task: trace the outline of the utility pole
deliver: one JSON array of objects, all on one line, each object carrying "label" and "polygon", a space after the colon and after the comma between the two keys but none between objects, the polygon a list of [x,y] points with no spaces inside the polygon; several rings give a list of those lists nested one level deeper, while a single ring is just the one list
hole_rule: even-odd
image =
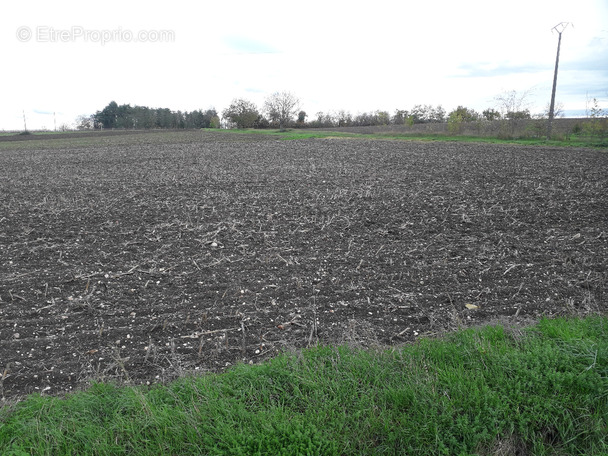
[{"label": "utility pole", "polygon": [[27,132],[26,118],[24,110],[23,111],[24,128],[24,132]]},{"label": "utility pole", "polygon": [[554,116],[554,112],[555,98],[557,79],[559,60],[560,49],[561,43],[562,33],[570,23],[566,22],[562,22],[551,29],[559,34],[556,60],[554,74],[552,93],[551,99],[548,119],[547,136],[547,140],[549,140],[551,136],[552,127],[552,123]]}]

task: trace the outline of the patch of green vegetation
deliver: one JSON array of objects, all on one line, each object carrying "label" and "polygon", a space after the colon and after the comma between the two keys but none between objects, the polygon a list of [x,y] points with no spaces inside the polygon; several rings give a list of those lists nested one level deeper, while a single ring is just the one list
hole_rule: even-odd
[{"label": "patch of green vegetation", "polygon": [[462,135],[454,136],[442,135],[438,134],[434,135],[428,135],[379,133],[381,134],[372,135],[379,139],[383,138],[389,138],[410,140],[433,141],[460,142],[469,142],[499,144],[514,144],[534,146],[569,147],[605,147],[605,144],[596,141],[592,141],[587,138],[573,138],[560,140],[556,139],[548,140],[541,138],[523,138],[507,139],[492,137],[466,136]]},{"label": "patch of green vegetation", "polygon": [[306,129],[288,130],[284,131],[276,130],[267,130],[246,129],[242,130],[214,130],[220,132],[230,134],[252,134],[269,135],[284,140],[336,137],[349,138],[382,139],[406,141],[422,141],[427,142],[431,141],[506,144],[514,144],[536,146],[567,147],[607,147],[608,145],[605,141],[597,141],[592,138],[574,135],[566,139],[559,139],[547,140],[543,138],[518,138],[514,139],[490,137],[455,135],[408,133],[383,132],[367,134],[333,131],[318,131]]},{"label": "patch of green vegetation", "polygon": [[56,132],[27,133],[37,137],[26,141],[0,141],[0,150],[9,149],[19,150],[77,148],[81,148],[137,144],[158,144],[192,142],[203,142],[208,139],[227,138],[245,140],[256,138],[262,139],[297,140],[320,138],[327,138],[376,139],[402,141],[487,143],[494,144],[516,144],[534,146],[573,147],[608,147],[606,140],[599,140],[586,136],[572,135],[567,139],[549,141],[539,138],[503,139],[499,138],[455,135],[384,132],[369,134],[308,129],[269,130],[255,129],[204,129],[200,130],[169,131],[160,130],[124,132],[118,135],[105,135],[101,132],[95,131],[88,132],[84,137],[54,138]]},{"label": "patch of green vegetation", "polygon": [[307,139],[316,138],[339,137],[351,138],[354,137],[369,137],[370,135],[333,131],[322,131],[311,129],[287,129],[282,131],[277,129],[232,129],[228,130],[224,129],[210,129],[204,131],[212,131],[218,133],[243,135],[247,134],[270,136],[283,140]]},{"label": "patch of green vegetation", "polygon": [[538,325],[524,330],[494,326],[457,332],[440,339],[424,339],[413,345],[385,350],[358,350],[345,347],[320,347],[278,357],[259,366],[239,365],[222,374],[185,378],[165,386],[143,387],[121,387],[96,383],[88,390],[61,398],[33,396],[0,411],[0,453],[4,455],[57,454],[121,455],[192,454],[328,455],[393,454],[442,455],[469,454],[560,454],[577,455],[608,454],[608,317],[597,317],[542,320]]}]

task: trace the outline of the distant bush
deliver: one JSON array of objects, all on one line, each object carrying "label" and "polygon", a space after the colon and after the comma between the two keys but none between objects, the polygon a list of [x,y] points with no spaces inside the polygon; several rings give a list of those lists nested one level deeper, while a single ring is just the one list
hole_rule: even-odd
[{"label": "distant bush", "polygon": [[229,107],[224,110],[222,116],[240,129],[255,127],[256,123],[260,125],[261,119],[260,114],[255,104],[248,100],[240,98],[242,99],[234,99]]},{"label": "distant bush", "polygon": [[591,107],[588,110],[588,120],[583,123],[582,128],[582,134],[595,138],[598,138],[603,140],[608,137],[608,113],[600,107],[598,101],[594,98],[591,103]]},{"label": "distant bush", "polygon": [[524,134],[528,137],[540,138],[546,136],[547,126],[547,119],[541,118],[534,118],[531,122],[527,124]]},{"label": "distant bush", "polygon": [[455,111],[454,111],[449,114],[448,121],[448,130],[450,134],[458,134],[462,133],[463,125],[464,120],[461,114]]}]

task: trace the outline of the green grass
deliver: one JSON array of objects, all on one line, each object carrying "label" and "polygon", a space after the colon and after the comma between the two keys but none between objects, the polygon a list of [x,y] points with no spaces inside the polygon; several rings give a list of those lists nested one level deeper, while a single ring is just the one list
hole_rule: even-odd
[{"label": "green grass", "polygon": [[54,138],[55,134],[61,132],[36,132],[31,134],[37,138],[26,141],[0,141],[0,150],[15,150],[81,148],[125,145],[138,143],[145,144],[157,144],[202,141],[215,137],[251,139],[252,137],[285,140],[324,138],[376,139],[402,141],[487,143],[494,144],[516,144],[534,146],[569,147],[608,147],[607,141],[573,135],[569,139],[548,141],[541,138],[502,139],[490,137],[469,136],[459,135],[405,133],[383,132],[371,134],[354,133],[339,131],[323,131],[312,129],[292,129],[284,131],[270,129],[266,130],[248,129],[242,130],[210,129],[177,131],[171,130],[136,131],[122,135],[112,136],[106,136],[97,131],[90,131],[87,136],[76,138]]},{"label": "green grass", "polygon": [[336,131],[322,131],[311,129],[288,129],[283,131],[274,129],[232,129],[228,130],[224,129],[213,129],[209,131],[227,134],[252,134],[269,136],[273,136],[279,139],[285,140],[304,139],[316,138],[339,137],[349,138],[366,137],[372,137],[369,135]]},{"label": "green grass", "polygon": [[442,339],[426,340],[397,349],[368,351],[339,347],[320,347],[282,356],[257,366],[239,365],[222,374],[185,378],[166,386],[142,387],[121,387],[96,383],[88,390],[61,398],[32,396],[0,411],[0,455],[124,455],[198,454],[221,455],[261,454],[274,455],[349,455],[374,454],[459,455],[481,454],[586,455],[608,454],[608,317],[544,320],[532,328],[521,330],[494,326],[452,333]]},{"label": "green grass", "polygon": [[443,134],[382,132],[369,134],[365,134],[334,131],[319,131],[303,129],[292,129],[284,131],[276,130],[263,130],[247,129],[245,130],[213,130],[215,131],[233,134],[257,134],[275,136],[279,139],[287,140],[317,138],[339,137],[346,138],[385,139],[407,141],[416,141],[469,142],[499,144],[513,144],[541,146],[576,147],[608,147],[607,141],[586,137],[579,137],[572,135],[569,139],[557,140],[547,140],[543,138],[524,138],[504,139],[493,137],[470,136],[460,135],[452,136]]}]

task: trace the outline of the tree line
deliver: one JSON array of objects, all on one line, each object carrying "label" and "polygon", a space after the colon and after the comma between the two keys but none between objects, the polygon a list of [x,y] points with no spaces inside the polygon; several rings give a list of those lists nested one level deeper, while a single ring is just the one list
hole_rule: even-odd
[{"label": "tree line", "polygon": [[115,101],[111,101],[105,108],[91,115],[79,116],[77,120],[77,129],[185,129],[220,128],[220,119],[215,109],[188,111],[173,111],[167,108],[151,108],[143,106],[132,106],[128,104],[118,105]]},{"label": "tree line", "polygon": [[[470,108],[460,106],[448,113],[441,105],[416,105],[410,110],[397,109],[392,114],[387,111],[379,110],[352,115],[349,111],[342,110],[334,112],[317,112],[311,119],[304,110],[299,110],[298,103],[285,101],[290,94],[277,93],[270,97],[266,102],[263,109],[259,109],[253,102],[242,98],[233,100],[229,107],[222,112],[226,127],[247,128],[283,128],[288,127],[303,128],[346,127],[396,125],[409,125],[429,123],[459,122],[504,120],[519,120],[532,118],[530,111],[514,104],[505,107],[500,111],[493,108],[487,109],[480,113]],[[281,107],[289,106],[289,108],[279,112],[274,108],[278,102]]]},{"label": "tree line", "polygon": [[165,108],[151,108],[143,106],[119,105],[113,100],[104,109],[88,116],[80,116],[77,120],[77,128],[82,129],[147,129],[162,128],[173,129],[228,128],[307,128],[398,125],[411,125],[425,123],[447,123],[453,125],[471,121],[518,120],[532,119],[532,115],[525,105],[526,92],[522,95],[512,90],[496,97],[497,109],[489,108],[481,112],[462,106],[448,112],[440,105],[416,105],[408,110],[398,109],[391,113],[381,110],[359,113],[354,115],[344,110],[333,112],[318,112],[309,118],[308,114],[300,108],[300,100],[291,92],[276,92],[267,97],[262,108],[247,99],[241,98],[234,99],[222,113],[221,117],[215,109],[197,110],[190,112],[175,111]]}]

